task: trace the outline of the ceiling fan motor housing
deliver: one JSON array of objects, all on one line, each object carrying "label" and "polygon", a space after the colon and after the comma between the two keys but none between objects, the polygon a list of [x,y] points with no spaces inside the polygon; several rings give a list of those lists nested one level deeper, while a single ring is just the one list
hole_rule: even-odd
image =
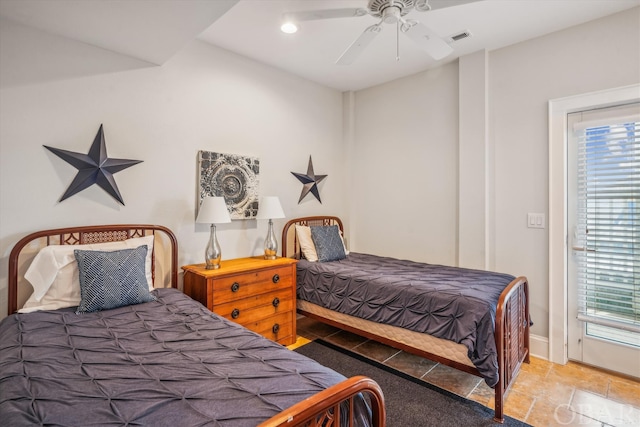
[{"label": "ceiling fan motor housing", "polygon": [[414,0],[370,0],[368,6],[370,13],[370,15],[381,19],[387,23],[395,23],[402,17],[408,14],[414,8]]}]

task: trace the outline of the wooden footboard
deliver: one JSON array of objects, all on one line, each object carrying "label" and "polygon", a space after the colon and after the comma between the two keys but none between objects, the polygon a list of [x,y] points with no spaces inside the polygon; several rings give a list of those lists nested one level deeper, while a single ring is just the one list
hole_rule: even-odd
[{"label": "wooden footboard", "polygon": [[341,427],[341,419],[335,415],[340,413],[340,406],[345,403],[348,407],[348,426],[353,427],[355,423],[354,413],[355,399],[362,394],[368,394],[372,412],[372,427],[385,427],[386,417],[383,394],[378,384],[369,378],[362,376],[356,376],[348,379],[310,397],[287,409],[259,425],[258,427],[301,426],[315,427],[320,426],[328,426]]},{"label": "wooden footboard", "polygon": [[[523,362],[529,363],[529,328],[528,283],[526,277],[517,277],[505,288],[500,297],[496,309],[495,335],[498,363],[499,381],[494,388],[495,392],[495,409],[494,420],[500,423],[504,422],[504,399],[518,373]],[[305,312],[298,309],[301,314],[334,326],[377,341],[419,356],[424,357],[474,375],[481,376],[475,368],[430,352],[422,348],[417,348],[406,343],[398,342],[370,331],[349,325],[312,313]],[[339,218],[331,216],[317,216],[294,219],[288,222],[283,229],[282,242],[282,255],[289,257],[299,257],[300,247],[295,234],[295,225],[338,225],[342,231],[344,226]]]},{"label": "wooden footboard", "polygon": [[530,321],[528,299],[528,283],[526,277],[518,277],[509,284],[502,293],[499,299],[496,311],[495,336],[499,370],[499,381],[495,388],[495,421],[504,422],[503,413],[504,398],[519,370],[523,362],[530,363],[529,342],[529,331]]}]

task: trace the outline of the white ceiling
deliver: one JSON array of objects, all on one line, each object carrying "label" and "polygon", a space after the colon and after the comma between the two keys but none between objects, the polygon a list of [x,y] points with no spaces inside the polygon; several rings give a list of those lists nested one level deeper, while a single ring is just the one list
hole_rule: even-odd
[{"label": "white ceiling", "polygon": [[0,0],[0,87],[2,88],[102,74],[160,65],[164,63],[193,40],[238,1],[236,0]]},{"label": "white ceiling", "polygon": [[[472,37],[454,44],[454,54],[436,63],[410,40],[400,35],[400,60],[396,61],[396,33],[394,25],[387,25],[355,62],[347,67],[334,64],[346,48],[358,37],[365,28],[377,22],[372,16],[303,22],[298,33],[289,36],[278,30],[282,13],[289,11],[354,7],[366,7],[368,0],[244,0],[239,2],[198,38],[339,90],[356,90],[415,73],[482,49],[492,50],[608,15],[640,4],[638,0],[486,0],[425,12],[413,11],[408,17],[418,20],[443,37],[467,30],[472,33]],[[433,5],[440,5],[448,0],[430,0]]]},{"label": "white ceiling", "polygon": [[236,3],[236,0],[164,0],[160,1],[138,0],[0,0],[0,15],[15,22],[54,34],[137,58],[155,64],[162,64],[186,44],[208,27]]},{"label": "white ceiling", "polygon": [[[483,49],[492,50],[563,29],[640,5],[640,0],[486,0],[424,12],[413,11],[406,17],[418,20],[444,38],[467,29],[473,36],[452,44],[455,53],[437,62],[432,59],[401,34],[399,39],[400,59],[396,62],[396,33],[394,25],[387,25],[352,65],[336,65],[335,61],[366,27],[378,21],[370,16],[303,22],[299,32],[290,36],[279,31],[282,13],[303,10],[366,7],[367,0],[56,0],[0,0],[0,72],[5,74],[3,82],[25,84],[25,76],[37,80],[24,71],[34,72],[32,63],[20,68],[20,62],[26,55],[32,61],[43,54],[51,55],[52,46],[39,41],[45,33],[102,49],[104,53],[124,55],[130,60],[123,68],[134,68],[130,61],[139,61],[149,65],[162,64],[189,42],[198,39],[254,59],[341,91],[362,89],[437,66],[463,55]],[[59,70],[66,62],[77,67],[79,61],[62,61],[49,65],[44,61],[36,67],[43,74],[49,66],[55,66],[59,75],[65,77],[65,73]],[[41,37],[31,37],[25,43],[25,29],[36,30]],[[113,71],[113,59],[102,59],[105,64],[105,72]],[[430,0],[434,6],[442,6],[448,0]],[[12,64],[6,64],[9,53]],[[15,79],[6,78],[9,72]]]}]

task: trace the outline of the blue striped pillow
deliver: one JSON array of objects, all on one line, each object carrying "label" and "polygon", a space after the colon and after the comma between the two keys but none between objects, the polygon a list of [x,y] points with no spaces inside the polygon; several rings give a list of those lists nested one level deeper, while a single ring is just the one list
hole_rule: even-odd
[{"label": "blue striped pillow", "polygon": [[81,297],[81,301],[75,313],[91,312],[115,308],[123,306],[137,304],[156,300],[155,296],[150,294],[145,273],[146,256],[148,249],[145,244],[137,248],[106,252],[100,251],[74,250],[74,255],[78,263]]}]

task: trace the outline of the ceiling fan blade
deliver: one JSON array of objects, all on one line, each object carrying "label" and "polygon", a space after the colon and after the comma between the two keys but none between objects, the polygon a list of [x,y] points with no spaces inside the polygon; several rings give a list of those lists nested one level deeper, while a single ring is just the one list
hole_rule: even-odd
[{"label": "ceiling fan blade", "polygon": [[365,49],[377,35],[381,30],[381,24],[375,24],[365,29],[365,30],[345,51],[335,63],[339,65],[350,65]]},{"label": "ceiling fan blade", "polygon": [[421,0],[416,0],[414,8],[419,11],[432,10],[440,9],[450,7],[476,2],[481,0],[427,0],[429,1]]},{"label": "ceiling fan blade", "polygon": [[284,14],[285,19],[288,19],[294,21],[302,21],[317,20],[363,16],[368,14],[368,10],[361,8],[342,8],[340,9],[330,9],[318,10],[304,11],[288,12]]},{"label": "ceiling fan blade", "polygon": [[453,52],[453,49],[433,31],[418,21],[407,21],[402,31],[403,32],[432,57],[436,60],[439,60],[447,56]]}]

